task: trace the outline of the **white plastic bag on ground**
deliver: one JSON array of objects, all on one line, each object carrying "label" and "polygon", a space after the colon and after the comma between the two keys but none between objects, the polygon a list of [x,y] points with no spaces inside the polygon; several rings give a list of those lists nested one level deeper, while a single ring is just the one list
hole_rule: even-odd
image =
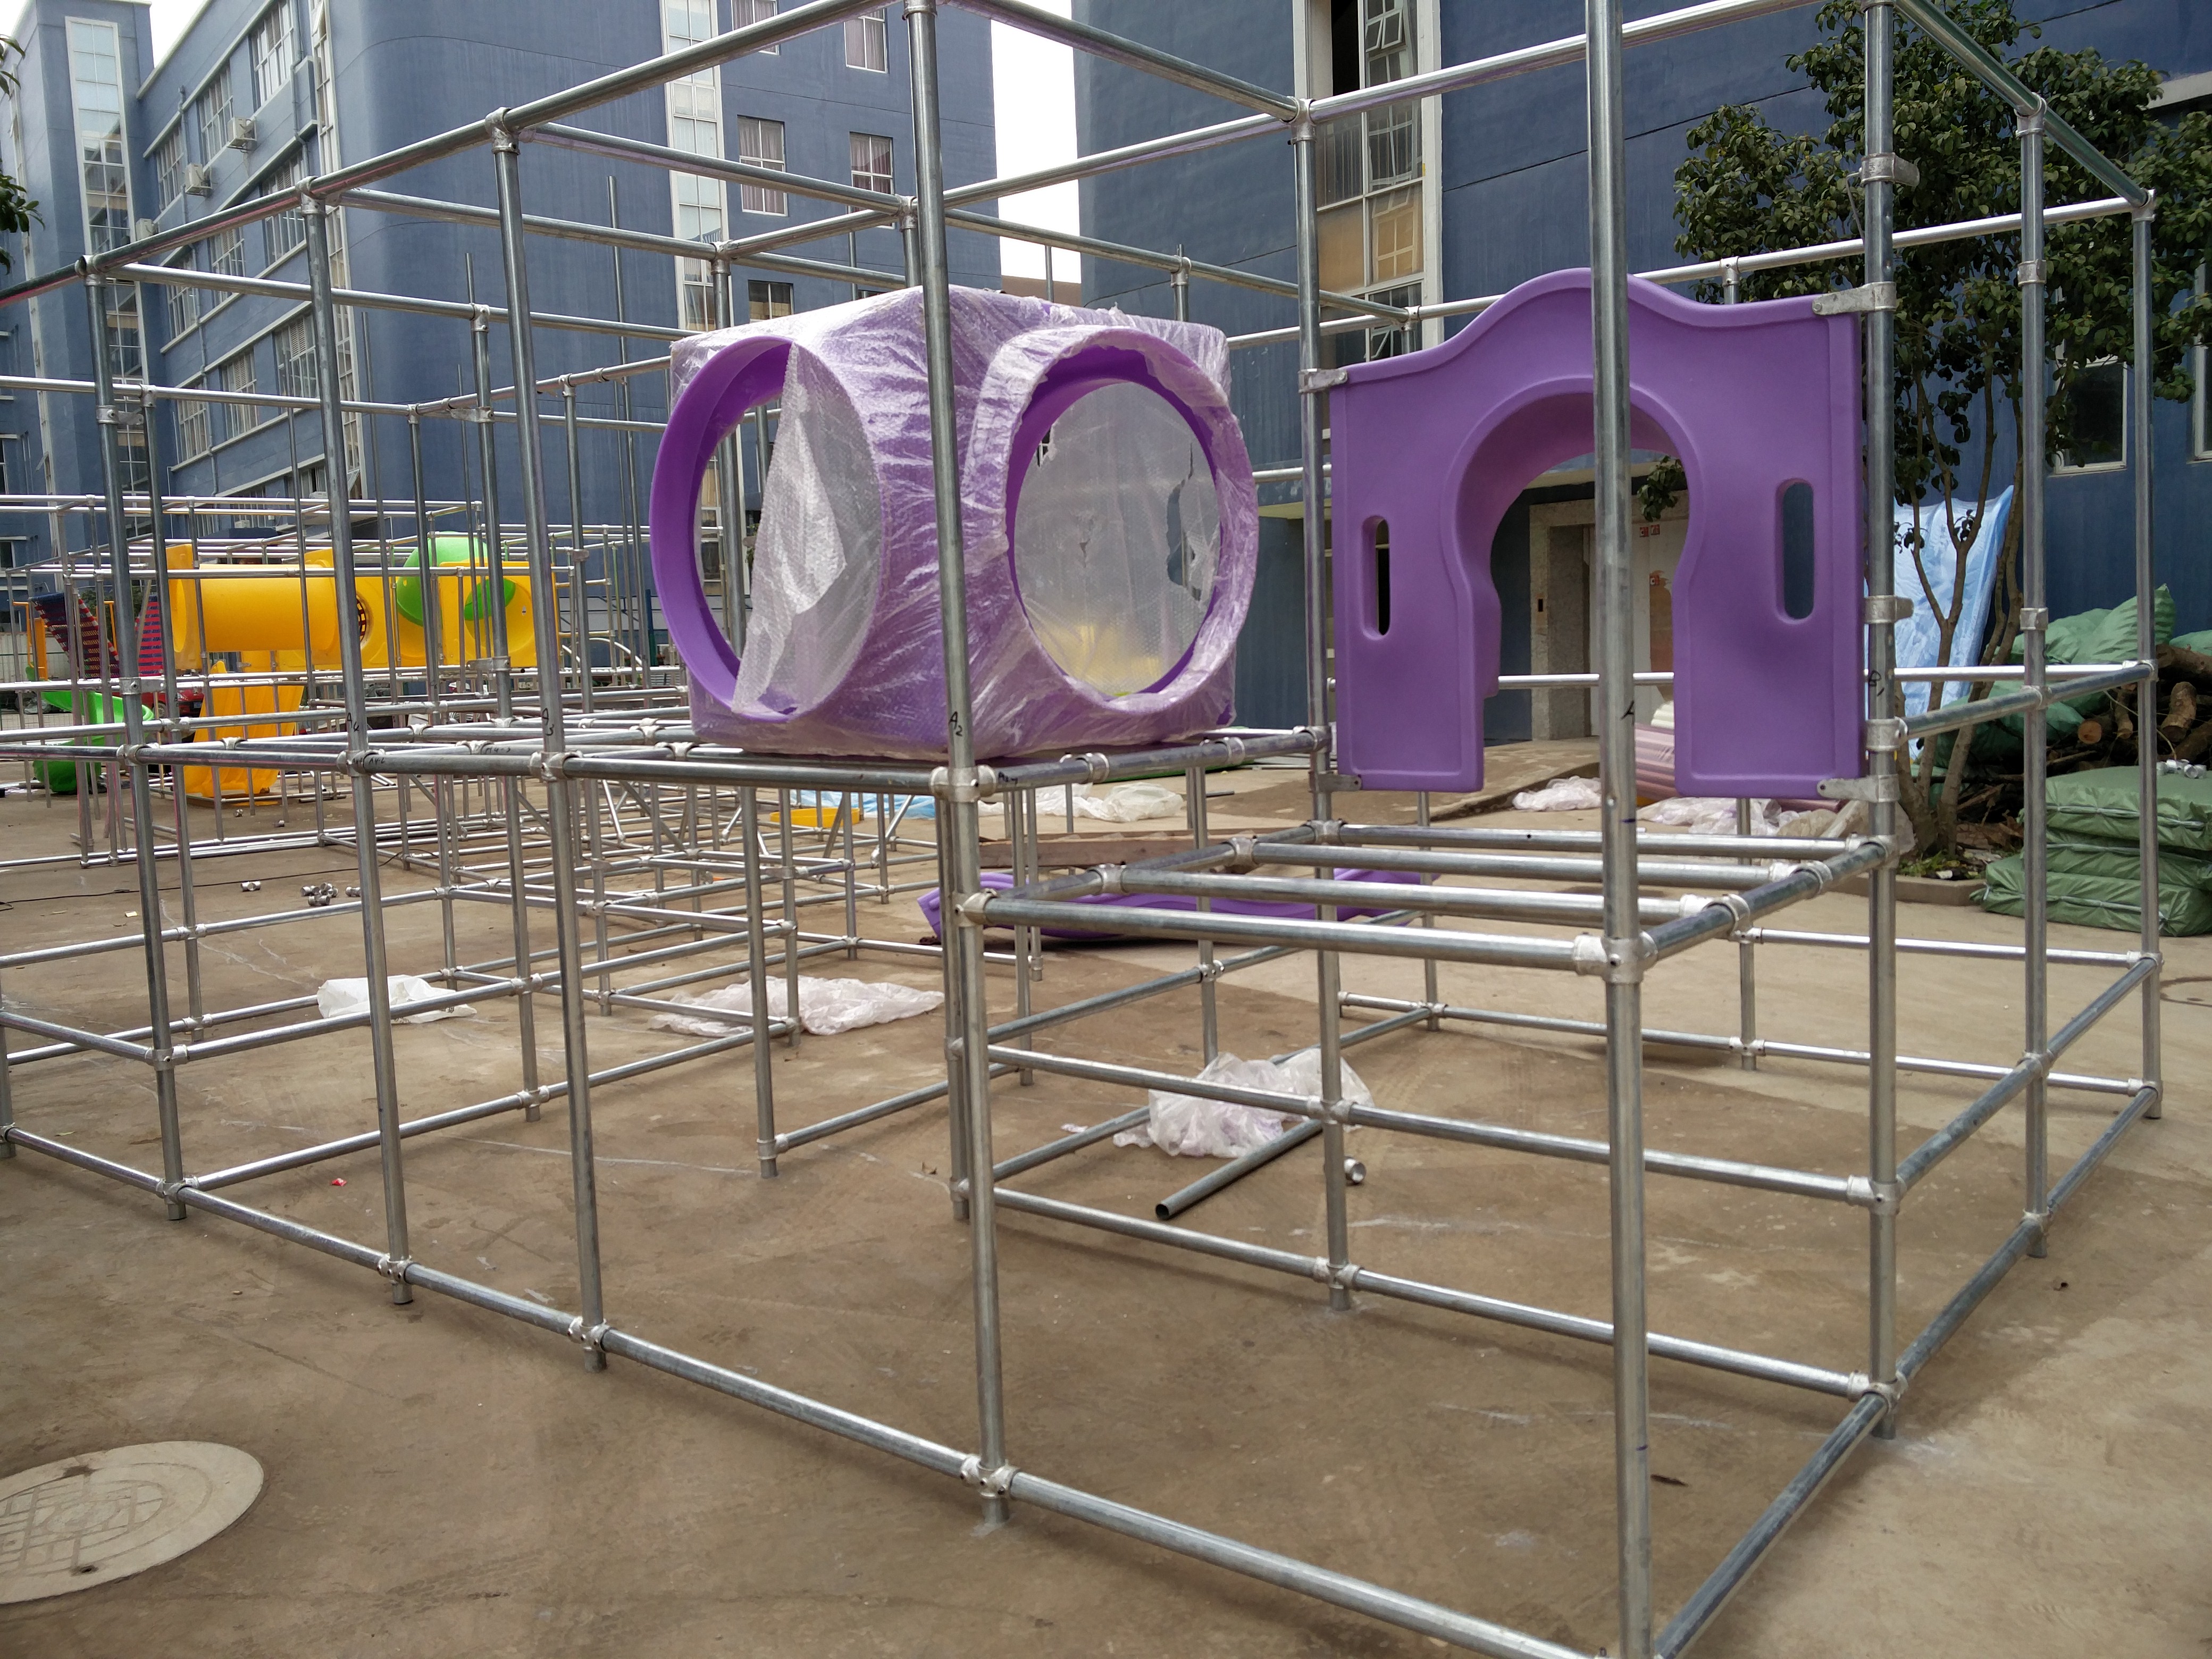
[{"label": "white plastic bag on ground", "polygon": [[[800,1026],[806,1033],[824,1036],[914,1017],[941,1006],[943,992],[850,979],[822,979],[802,975],[799,981]],[[671,1012],[653,1017],[647,1027],[706,1036],[723,1036],[748,1024],[751,1010],[750,983],[741,981],[698,996],[675,999],[680,1006],[700,1011],[696,1015]],[[787,1008],[785,982],[779,974],[768,981],[769,1018],[786,1018]]]},{"label": "white plastic bag on ground", "polygon": [[[1170,817],[1181,820],[1185,815],[1185,799],[1181,792],[1154,783],[1139,781],[1113,785],[1101,791],[1087,785],[1077,786],[1074,799],[1075,817],[1117,823],[1128,823],[1146,819]],[[1040,830],[1065,829],[1066,797],[1064,789],[1048,788],[1039,792],[1036,803]],[[1003,810],[1000,803],[994,801],[981,804],[978,811],[995,813]]]},{"label": "white plastic bag on ground", "polygon": [[1602,803],[1596,779],[1586,777],[1558,778],[1536,788],[1518,793],[1512,796],[1510,804],[1514,811],[1547,811],[1598,809]]},{"label": "white plastic bag on ground", "polygon": [[[1736,823],[1736,803],[1733,798],[1676,797],[1657,801],[1640,810],[1638,815],[1640,823],[1701,835],[1735,834]],[[1789,815],[1778,810],[1773,800],[1761,798],[1751,800],[1751,833],[1755,836],[1777,836]]]},{"label": "white plastic bag on ground", "polygon": [[[1148,1125],[1115,1135],[1115,1145],[1127,1146],[1154,1146],[1173,1156],[1235,1158],[1259,1149],[1280,1136],[1291,1115],[1206,1097],[1153,1091],[1150,1093]],[[1246,1089],[1309,1097],[1321,1093],[1318,1048],[1309,1048],[1280,1060],[1245,1060],[1223,1051],[1198,1073],[1198,1081],[1223,1083]],[[1341,1076],[1343,1097],[1358,1106],[1373,1106],[1373,1096],[1348,1065],[1342,1065]]]},{"label": "white plastic bag on ground", "polygon": [[[424,1024],[472,1015],[476,1011],[466,1003],[410,1015],[400,1012],[404,1006],[445,994],[439,988],[416,975],[387,975],[386,983],[390,1005],[396,1018],[410,1024]],[[367,1012],[369,1004],[368,978],[335,978],[319,985],[316,999],[321,1017],[329,1018]]]}]

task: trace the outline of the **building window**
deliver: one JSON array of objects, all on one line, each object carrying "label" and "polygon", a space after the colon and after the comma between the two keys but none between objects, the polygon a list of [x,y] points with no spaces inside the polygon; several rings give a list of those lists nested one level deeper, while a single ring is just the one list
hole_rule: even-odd
[{"label": "building window", "polygon": [[890,137],[863,133],[851,133],[850,137],[851,181],[855,187],[890,195],[894,191],[893,145]]},{"label": "building window", "polygon": [[2075,472],[2118,470],[2126,465],[2128,371],[2125,364],[2114,356],[2087,364],[2070,375],[2060,396],[2068,440],[2068,448],[2055,459],[2054,471]]},{"label": "building window", "polygon": [[888,72],[888,31],[885,13],[878,10],[844,21],[843,30],[846,64],[848,67],[875,72]]},{"label": "building window", "polygon": [[793,313],[793,287],[791,283],[753,280],[747,283],[750,320],[757,321],[789,315]]},{"label": "building window", "polygon": [[[268,264],[273,265],[302,245],[306,239],[304,216],[296,207],[264,221]],[[266,175],[254,193],[266,197],[296,192],[305,177],[304,152],[296,151],[286,162]]]},{"label": "building window", "polygon": [[[96,254],[127,245],[132,235],[118,32],[112,24],[71,16],[66,22],[87,249]],[[133,379],[143,374],[136,285],[114,283],[103,289],[112,373]]]},{"label": "building window", "polygon": [[[1418,102],[1409,101],[1326,123],[1320,131],[1319,225],[1322,287],[1331,291],[1383,296],[1381,287],[1411,295],[1390,303],[1414,303],[1425,264],[1422,222],[1422,167]],[[1414,0],[1333,0],[1332,91],[1339,93],[1389,84],[1415,71]],[[1363,343],[1389,345],[1393,352],[1407,347],[1391,343],[1407,331],[1388,327],[1332,336],[1333,356],[1339,361],[1357,361]]]},{"label": "building window", "polygon": [[277,393],[285,397],[313,398],[319,395],[314,340],[311,318],[304,313],[276,329],[272,339],[275,351]]},{"label": "building window", "polygon": [[192,106],[203,163],[210,164],[228,141],[228,125],[233,114],[230,68],[227,61],[216,73]]},{"label": "building window", "polygon": [[287,88],[296,65],[296,46],[290,0],[281,0],[254,26],[249,43],[256,107],[264,105]]},{"label": "building window", "polygon": [[[202,290],[193,285],[173,284],[167,287],[165,292],[169,327],[168,339],[173,343],[200,321]],[[173,268],[186,270],[193,269],[191,252],[189,249],[168,261]]]},{"label": "building window", "polygon": [[[732,27],[742,27],[770,21],[778,15],[778,0],[732,0]],[[779,55],[779,47],[772,45],[759,50],[759,55]]]},{"label": "building window", "polygon": [[117,31],[113,24],[72,17],[67,23],[77,141],[81,166],[87,245],[95,253],[111,251],[130,241],[131,227],[123,118],[123,94]]},{"label": "building window", "polygon": [[210,405],[204,401],[179,399],[173,405],[178,455],[180,462],[188,462],[206,454],[212,447],[212,428],[210,416]]},{"label": "building window", "polygon": [[210,271],[218,274],[242,276],[245,273],[242,228],[234,228],[218,234],[209,240]]},{"label": "building window", "polygon": [[185,167],[186,164],[185,139],[183,125],[179,123],[157,147],[155,156],[155,170],[160,208],[164,210],[183,193]]},{"label": "building window", "polygon": [[[781,172],[785,170],[784,125],[782,122],[740,117],[737,123],[739,143],[739,159],[749,164]],[[740,205],[747,212],[781,216],[787,213],[787,202],[785,191],[757,185],[742,185]]]},{"label": "building window", "polygon": [[[234,394],[252,394],[258,390],[252,351],[250,347],[217,366],[211,377],[215,389]],[[257,406],[246,404],[225,404],[222,424],[225,437],[238,437],[260,423],[263,411]]]},{"label": "building window", "polygon": [[[724,155],[719,70],[711,66],[671,82],[665,90],[670,147],[719,159]],[[674,172],[671,174],[675,233],[681,240],[712,243],[720,240],[726,232],[726,194],[720,179]],[[690,331],[702,331],[718,325],[714,273],[706,260],[677,260],[680,325]],[[714,0],[663,0],[664,50],[672,52],[710,40],[715,33]]]}]

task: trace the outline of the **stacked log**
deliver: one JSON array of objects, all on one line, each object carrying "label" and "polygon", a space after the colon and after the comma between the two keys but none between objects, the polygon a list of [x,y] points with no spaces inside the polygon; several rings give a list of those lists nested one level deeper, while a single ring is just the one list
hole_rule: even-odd
[{"label": "stacked log", "polygon": [[2051,774],[2136,763],[2143,757],[2138,735],[2146,729],[2152,734],[2153,759],[2203,763],[2212,760],[2212,656],[2171,645],[2158,647],[2154,713],[2144,719],[2136,704],[2142,688],[2131,686],[2110,694],[2082,720],[2070,741],[2054,740],[2048,763]]}]

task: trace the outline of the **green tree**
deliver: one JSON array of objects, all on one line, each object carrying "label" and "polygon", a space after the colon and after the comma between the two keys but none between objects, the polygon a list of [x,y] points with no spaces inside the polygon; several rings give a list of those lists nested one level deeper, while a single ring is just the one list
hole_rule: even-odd
[{"label": "green tree", "polygon": [[[2002,471],[2021,476],[2019,415],[2023,397],[2017,234],[1953,241],[1899,252],[1896,371],[1893,410],[1899,505],[1940,504],[1939,534],[1909,537],[1920,591],[1899,585],[1938,624],[1940,662],[1948,662],[1963,604],[1965,562],[2002,475],[1996,434],[2004,411],[2014,435]],[[1803,246],[1859,236],[1863,202],[1855,175],[1863,155],[1863,37],[1856,0],[1826,0],[1817,16],[1822,39],[1787,62],[1824,95],[1829,125],[1818,137],[1778,131],[1752,106],[1724,106],[1688,131],[1689,156],[1676,171],[1678,251],[1701,260]],[[1945,0],[1944,10],[2106,156],[2159,193],[2154,232],[2154,392],[2166,399],[2190,396],[2186,349],[2210,331],[2212,302],[2196,290],[2212,239],[2212,120],[2195,113],[2170,126],[2151,114],[2159,77],[2141,62],[2108,62],[2094,51],[2014,50],[2039,32],[2014,18],[2010,0]],[[2021,199],[2014,113],[1944,49],[1899,18],[1895,53],[1895,150],[1918,169],[1919,183],[1895,193],[1899,231],[2018,211]],[[2047,337],[2054,361],[2047,386],[2049,459],[2069,447],[2069,386],[2086,367],[2132,355],[2130,228],[2124,216],[2046,228]],[[1905,805],[1923,846],[1955,847],[1959,788],[1938,782],[1939,744],[1923,744],[1904,781]],[[1742,275],[1742,299],[1810,295],[1856,283],[1863,270],[1856,258]],[[1996,616],[1982,660],[2003,660],[2018,631],[2018,516],[2011,516],[2000,559]],[[2046,205],[2101,199],[2109,193],[2054,144],[2046,144]],[[1931,574],[1948,565],[1950,601],[1938,605]],[[1648,512],[1670,482],[1665,475],[1645,491]],[[1698,297],[1722,298],[1716,283]]]},{"label": "green tree", "polygon": [[[0,172],[0,234],[26,234],[39,216],[37,202],[29,198],[19,180]],[[18,81],[10,60],[21,58],[21,46],[13,38],[0,34],[0,94],[12,96],[18,91]],[[12,263],[3,247],[0,247],[0,270],[9,269]]]}]

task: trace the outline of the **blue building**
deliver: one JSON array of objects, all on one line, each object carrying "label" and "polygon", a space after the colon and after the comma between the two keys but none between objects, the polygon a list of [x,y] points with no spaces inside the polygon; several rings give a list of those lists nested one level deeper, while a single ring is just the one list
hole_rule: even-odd
[{"label": "blue building", "polygon": [[[1401,304],[1496,295],[1547,270],[1588,263],[1583,73],[1578,64],[1514,78],[1324,128],[1320,141],[1322,284]],[[1079,19],[1263,84],[1322,96],[1391,82],[1411,74],[1581,33],[1584,12],[1577,0],[1227,0],[1197,7],[1164,0],[1075,0]],[[1626,59],[1629,258],[1634,270],[1676,265],[1674,177],[1689,126],[1723,104],[1753,104],[1780,130],[1821,131],[1828,122],[1819,95],[1784,61],[1814,38],[1809,6],[1628,51]],[[1284,145],[1262,140],[1085,180],[1083,220],[1090,234],[1292,278],[1292,170]],[[1592,512],[1588,471],[1533,480],[1494,545],[1493,574],[1504,607],[1505,672],[1578,672],[1588,667],[1584,564]],[[2108,431],[2049,481],[2046,541],[2053,614],[2114,604],[2133,592],[2131,489],[2125,465],[2141,436],[2125,429],[2123,369],[2112,369]],[[2172,112],[2212,100],[2212,9],[2190,0],[2015,0],[2019,16],[2042,24],[2040,45],[2146,61],[2166,78],[2162,107]],[[2195,409],[2160,402],[2153,429],[2159,577],[2174,588],[2182,629],[2212,627],[2212,431],[2201,363]],[[1265,489],[1261,577],[1239,661],[1239,715],[1267,723],[1304,717],[1296,485]],[[1077,54],[1078,141],[1087,154],[1242,113],[1212,97]],[[1256,465],[1285,465],[1297,459],[1295,345],[1283,343],[1236,353],[1237,404]],[[1589,728],[1581,693],[1500,694],[1487,714],[1492,738],[1577,735]],[[1290,304],[1256,292],[1194,283],[1190,314],[1235,335],[1291,325]],[[1086,301],[1162,315],[1174,298],[1162,273],[1092,258],[1085,262]],[[1331,337],[1337,362],[1437,343],[1460,319],[1431,319],[1413,331],[1382,325]],[[1639,595],[1662,591],[1683,528],[1679,512],[1638,539]],[[1667,619],[1639,610],[1639,635],[1663,658]],[[1632,0],[1632,18],[1673,9],[1680,0]]]},{"label": "blue building", "polygon": [[[212,0],[158,64],[142,0],[28,0],[19,23],[21,89],[6,101],[3,164],[40,204],[40,222],[9,248],[15,281],[204,218],[232,205],[775,14],[777,0]],[[641,336],[541,328],[537,367],[544,377],[661,355],[670,333],[719,325],[711,264],[665,252],[666,238],[714,244],[843,212],[837,204],[534,143],[523,151],[525,210],[532,216],[639,232],[664,248],[622,250],[550,234],[530,239],[532,299],[538,313],[628,320]],[[584,113],[580,127],[884,191],[914,190],[904,23],[891,7]],[[168,386],[312,396],[316,363],[303,296],[225,294],[149,284],[113,290],[111,339],[116,372]],[[477,209],[477,223],[349,203],[332,221],[339,287],[447,301],[503,303],[488,147],[385,179],[385,192]],[[125,458],[135,479],[156,466],[166,493],[231,496],[325,493],[331,471],[315,413],[217,402],[172,401]],[[475,392],[477,351],[469,320],[366,307],[342,308],[341,380],[349,398],[407,405]],[[0,411],[6,491],[94,495],[103,487],[89,397],[18,392]],[[955,10],[940,21],[946,173],[953,184],[989,177],[995,161],[988,25]],[[88,380],[93,336],[83,298],[60,292],[11,311],[0,372]],[[166,258],[204,271],[305,284],[304,222],[293,213],[204,240]],[[586,431],[580,471],[588,523],[635,524],[653,458],[651,434]],[[349,420],[342,489],[358,501],[412,500],[408,423],[379,415]],[[837,303],[872,287],[800,270],[737,266],[730,273],[734,310],[757,316]],[[422,433],[425,495],[435,501],[482,496],[476,430],[461,421],[425,420]],[[896,230],[874,228],[796,246],[797,256],[902,280],[904,250]],[[654,422],[665,416],[666,379],[656,373],[579,388],[580,413]],[[84,547],[90,524],[16,513],[0,524],[13,562],[43,560],[57,544]],[[996,241],[965,232],[951,239],[956,282],[998,286]],[[511,384],[504,324],[486,331],[491,385]],[[499,428],[494,482],[512,477],[512,428]],[[568,483],[556,455],[548,495],[565,521]],[[510,490],[501,517],[522,517]]]}]

